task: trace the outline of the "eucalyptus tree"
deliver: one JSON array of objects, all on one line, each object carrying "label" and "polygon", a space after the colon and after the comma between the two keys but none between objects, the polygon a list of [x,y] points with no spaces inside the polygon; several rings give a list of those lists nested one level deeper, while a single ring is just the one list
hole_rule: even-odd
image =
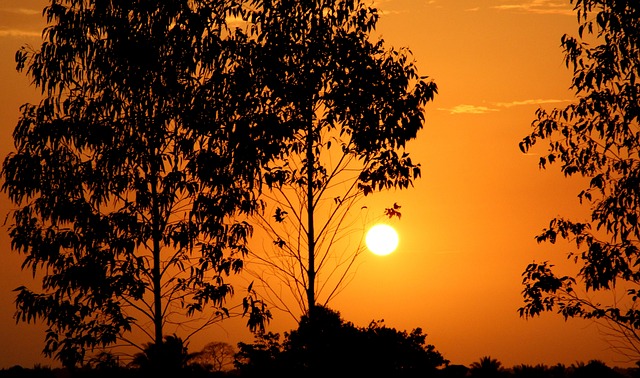
[{"label": "eucalyptus tree", "polygon": [[[82,361],[88,351],[126,344],[141,345],[148,341],[160,348],[170,331],[183,338],[231,313],[228,300],[234,291],[227,277],[242,270],[247,240],[253,231],[246,218],[261,207],[257,195],[260,167],[282,149],[278,128],[267,128],[268,111],[257,111],[250,70],[254,44],[240,30],[227,27],[226,20],[238,16],[242,5],[226,0],[161,1],[151,0],[51,0],[44,10],[47,22],[40,48],[25,47],[16,53],[18,70],[25,72],[42,94],[41,102],[24,104],[13,135],[15,148],[5,159],[2,169],[3,189],[14,204],[9,227],[12,248],[24,256],[23,269],[30,269],[41,282],[41,288],[17,288],[17,321],[43,321],[47,327],[44,353],[70,366]],[[236,309],[249,314],[250,328],[260,327],[269,314],[250,292]]]},{"label": "eucalyptus tree", "polygon": [[[359,0],[315,0],[311,1],[267,0],[252,2],[252,10],[246,14],[263,59],[256,67],[256,75],[274,122],[291,131],[294,138],[287,139],[286,154],[264,168],[265,193],[267,211],[258,215],[273,244],[257,246],[251,262],[273,304],[288,311],[296,318],[311,311],[316,304],[326,305],[344,285],[361,248],[362,235],[358,233],[356,213],[358,199],[377,191],[408,188],[420,174],[420,165],[413,161],[406,150],[407,143],[416,137],[424,122],[426,104],[438,92],[435,83],[419,75],[410,50],[389,48],[382,39],[373,37],[378,19],[378,11]],[[288,303],[284,293],[289,290],[298,305]],[[387,210],[388,214],[399,215],[397,204]],[[352,242],[339,246],[340,242],[350,238]]]},{"label": "eucalyptus tree", "polygon": [[[548,141],[548,151],[540,160],[541,168],[557,162],[565,176],[582,176],[588,185],[579,193],[580,202],[590,207],[591,218],[582,222],[557,217],[537,238],[538,242],[554,242],[564,238],[576,247],[567,254],[578,267],[577,274],[561,275],[549,262],[531,263],[524,273],[524,306],[519,310],[522,317],[536,316],[542,312],[556,310],[566,318],[575,317],[604,321],[622,343],[623,353],[630,353],[634,362],[640,355],[640,311],[638,307],[638,286],[640,282],[640,180],[640,86],[638,79],[640,72],[640,3],[609,0],[574,0],[574,7],[579,21],[578,38],[564,35],[562,42],[566,55],[566,63],[573,71],[572,87],[578,99],[565,108],[550,111],[538,110],[532,133],[519,144],[525,152],[541,141]],[[612,300],[607,302],[601,293],[614,293]]]}]

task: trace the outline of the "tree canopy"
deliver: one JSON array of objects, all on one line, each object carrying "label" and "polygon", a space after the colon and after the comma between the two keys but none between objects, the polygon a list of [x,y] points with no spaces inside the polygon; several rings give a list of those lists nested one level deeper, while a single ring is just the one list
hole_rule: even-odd
[{"label": "tree canopy", "polygon": [[[565,176],[581,176],[587,179],[587,186],[579,194],[579,201],[590,208],[591,218],[585,221],[576,221],[563,218],[554,218],[537,238],[539,242],[555,242],[559,239],[565,239],[574,244],[576,249],[567,254],[579,267],[577,275],[556,275],[556,270],[549,262],[531,263],[524,273],[524,305],[520,310],[521,315],[527,317],[537,315],[544,311],[556,310],[566,317],[578,317],[610,321],[623,344],[623,353],[632,353],[635,360],[640,356],[638,330],[640,326],[640,312],[637,308],[640,277],[640,226],[638,222],[640,207],[640,84],[638,78],[640,67],[640,5],[634,2],[611,0],[574,0],[574,8],[579,20],[578,37],[564,36],[562,42],[566,55],[566,63],[573,71],[572,88],[576,93],[577,100],[565,108],[548,111],[539,109],[532,133],[521,142],[520,147],[525,152],[541,141],[548,141],[548,152],[539,159],[541,168],[558,163]],[[583,291],[604,292],[615,290],[616,286],[621,287],[625,293],[624,298],[616,298],[610,302],[591,300]]]},{"label": "tree canopy", "polygon": [[[44,352],[69,365],[82,361],[87,350],[123,343],[142,345],[136,335],[146,335],[153,343],[162,344],[167,328],[176,327],[189,334],[230,313],[226,303],[234,290],[225,277],[242,270],[247,241],[253,230],[245,218],[261,207],[257,197],[261,166],[281,152],[282,129],[270,122],[251,81],[255,46],[240,29],[229,28],[225,20],[240,13],[241,6],[234,1],[76,0],[52,0],[43,11],[48,23],[39,49],[25,47],[16,54],[18,70],[25,71],[42,94],[40,103],[23,105],[14,134],[15,151],[6,156],[2,169],[3,189],[15,205],[9,230],[12,248],[24,256],[23,266],[41,280],[41,289],[17,288],[16,316],[19,321],[44,321],[48,327]],[[259,300],[249,296],[243,303],[252,327],[259,327],[264,319]]]}]

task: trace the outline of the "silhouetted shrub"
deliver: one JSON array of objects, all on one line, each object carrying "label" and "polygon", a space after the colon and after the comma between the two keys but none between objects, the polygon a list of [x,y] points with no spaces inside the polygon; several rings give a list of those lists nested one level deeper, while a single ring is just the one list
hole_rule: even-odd
[{"label": "silhouetted shrub", "polygon": [[164,342],[160,344],[152,343],[146,344],[144,351],[135,356],[131,366],[139,369],[144,372],[152,374],[158,373],[164,375],[177,373],[185,370],[188,355],[187,348],[180,337],[174,336],[166,336]]},{"label": "silhouetted shrub", "polygon": [[284,342],[279,344],[279,335],[271,333],[257,337],[255,344],[239,343],[240,351],[237,355],[236,364],[243,376],[249,377],[270,375],[289,377],[295,376],[316,377],[345,376],[388,377],[424,377],[435,376],[437,368],[448,363],[433,345],[426,344],[426,336],[419,327],[410,332],[400,331],[384,326],[381,321],[371,323],[368,327],[360,328],[349,322],[344,322],[338,313],[326,308],[318,307],[313,320],[306,316],[302,318],[298,329],[285,334]]}]

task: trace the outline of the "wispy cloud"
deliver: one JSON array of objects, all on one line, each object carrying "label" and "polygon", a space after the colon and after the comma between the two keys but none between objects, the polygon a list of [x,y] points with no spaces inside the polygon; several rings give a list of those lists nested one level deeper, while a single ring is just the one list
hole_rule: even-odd
[{"label": "wispy cloud", "polygon": [[451,114],[484,114],[492,112],[498,111],[498,109],[491,108],[484,106],[479,106],[467,104],[461,104],[455,106],[451,108],[438,108],[438,110],[442,110],[447,111]]},{"label": "wispy cloud", "polygon": [[509,108],[514,106],[531,105],[539,105],[557,103],[568,102],[572,100],[550,99],[529,99],[527,100],[516,101],[508,102],[502,102],[494,103],[496,106],[501,107]]},{"label": "wispy cloud", "polygon": [[405,10],[391,10],[379,9],[379,14],[383,16],[385,15],[398,14],[403,14],[409,12]]},{"label": "wispy cloud", "polygon": [[452,114],[484,114],[501,111],[501,109],[510,108],[517,106],[537,105],[538,106],[546,104],[552,104],[568,102],[572,100],[552,99],[526,99],[528,100],[523,100],[507,102],[495,102],[490,104],[490,106],[480,105],[463,104],[457,105],[451,108],[438,108],[438,110],[446,111]]},{"label": "wispy cloud", "polygon": [[[370,5],[378,10],[379,14],[383,16],[386,15],[394,15],[407,13],[410,11],[406,9],[392,9],[393,4],[394,0],[373,0]],[[435,2],[433,1],[429,1],[428,4]]]},{"label": "wispy cloud", "polygon": [[539,14],[550,14],[571,15],[575,15],[571,7],[566,1],[550,0],[530,0],[526,1],[517,2],[517,4],[510,4],[498,5],[491,7],[494,9],[509,11],[516,11]]},{"label": "wispy cloud", "polygon": [[0,29],[0,37],[40,37],[42,32],[29,30],[13,29]]},{"label": "wispy cloud", "polygon": [[29,8],[0,8],[0,12],[32,16],[33,15],[40,15],[42,14],[42,10],[33,9]]},{"label": "wispy cloud", "polygon": [[[0,25],[0,38],[10,37],[12,38],[37,37],[41,37],[41,32],[36,30],[32,30],[15,28],[2,28]],[[36,9],[20,7],[0,7],[0,13],[11,14],[8,17],[23,19],[23,16],[37,16],[41,15],[42,11]]]}]

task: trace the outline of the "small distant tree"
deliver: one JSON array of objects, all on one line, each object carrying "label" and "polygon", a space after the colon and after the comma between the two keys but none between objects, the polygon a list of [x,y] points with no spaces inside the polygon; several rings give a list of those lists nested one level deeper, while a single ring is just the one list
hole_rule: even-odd
[{"label": "small distant tree", "polygon": [[284,360],[282,357],[283,347],[280,334],[271,332],[261,332],[254,335],[255,339],[253,343],[248,343],[242,342],[238,343],[239,350],[234,357],[234,366],[240,371],[242,376],[247,377],[277,376],[282,377],[285,367],[283,366]]},{"label": "small distant tree", "polygon": [[[387,48],[383,40],[371,37],[378,20],[378,12],[360,0],[311,0],[307,1],[271,0],[255,2],[255,11],[249,13],[264,60],[255,67],[272,113],[277,115],[275,122],[293,132],[293,138],[288,140],[285,154],[264,169],[264,178],[269,190],[265,190],[268,208],[260,219],[273,244],[257,248],[252,255],[252,270],[261,280],[272,303],[299,319],[316,305],[326,306],[344,286],[356,258],[362,250],[363,227],[354,226],[358,200],[376,191],[408,188],[420,174],[420,165],[413,161],[405,148],[423,126],[425,106],[437,92],[436,85],[425,77],[420,77],[409,50]],[[388,215],[399,215],[398,205],[388,210]],[[291,291],[293,301],[282,293]]]},{"label": "small distant tree", "polygon": [[552,375],[547,366],[539,364],[537,365],[530,365],[522,364],[514,366],[511,370],[514,377],[521,378],[550,378],[552,377],[559,378],[562,376]]},{"label": "small distant tree", "polygon": [[[166,336],[163,343],[157,343],[155,342],[146,344],[143,351],[135,355],[129,366],[142,370],[146,374],[150,374],[157,375],[161,374],[166,375],[177,374],[185,368],[189,359],[188,349],[183,340],[175,335]],[[158,361],[162,361],[161,365]]]},{"label": "small distant tree", "polygon": [[231,370],[233,367],[234,356],[236,352],[232,345],[224,342],[212,342],[205,345],[201,351],[191,354],[188,360],[188,365],[193,365],[201,367],[206,371],[215,372],[222,372]]},{"label": "small distant tree", "polygon": [[548,372],[549,376],[553,378],[563,378],[569,376],[568,369],[564,364],[559,363],[550,367],[549,366]]},{"label": "small distant tree", "polygon": [[[638,306],[640,275],[640,84],[640,2],[600,0],[573,0],[579,22],[578,37],[562,36],[562,42],[566,55],[566,63],[573,71],[572,87],[578,100],[564,108],[550,111],[538,110],[532,133],[519,144],[524,153],[542,141],[548,141],[548,151],[540,159],[540,168],[557,163],[566,177],[581,176],[586,179],[586,187],[578,195],[580,202],[590,208],[591,217],[583,222],[555,217],[537,238],[538,242],[555,242],[562,238],[575,246],[567,255],[578,266],[577,274],[561,275],[548,261],[531,263],[524,272],[524,306],[519,310],[522,317],[533,317],[545,311],[556,310],[566,318],[578,317],[604,322],[610,335],[616,338],[614,347],[631,360],[640,360],[640,310]],[[606,293],[615,294],[610,302],[602,295]],[[589,292],[597,293],[594,301]]]},{"label": "small distant tree", "polygon": [[102,351],[89,359],[87,364],[85,367],[91,370],[105,372],[115,372],[123,367],[120,360],[118,356],[106,351]]},{"label": "small distant tree", "polygon": [[[149,340],[161,350],[167,328],[185,337],[232,313],[227,301],[234,292],[226,277],[242,270],[247,241],[253,230],[246,218],[260,208],[258,193],[261,166],[280,152],[279,130],[269,128],[251,82],[252,42],[238,29],[227,28],[226,19],[240,14],[241,6],[233,1],[173,1],[129,0],[125,1],[51,0],[44,11],[48,24],[38,51],[27,46],[17,53],[18,70],[26,72],[43,96],[39,104],[23,104],[21,118],[13,133],[15,150],[6,157],[2,169],[3,189],[14,204],[9,231],[12,248],[24,256],[23,267],[41,279],[41,289],[17,288],[16,317],[19,321],[45,321],[47,328],[44,352],[70,366],[83,361],[87,350],[125,344],[138,346]],[[268,314],[256,299],[248,296],[243,303],[252,328],[260,327]]]},{"label": "small distant tree", "polygon": [[502,376],[504,372],[502,365],[500,361],[489,356],[483,356],[479,361],[473,362],[470,366],[470,373],[472,377],[485,378],[494,378]]}]

